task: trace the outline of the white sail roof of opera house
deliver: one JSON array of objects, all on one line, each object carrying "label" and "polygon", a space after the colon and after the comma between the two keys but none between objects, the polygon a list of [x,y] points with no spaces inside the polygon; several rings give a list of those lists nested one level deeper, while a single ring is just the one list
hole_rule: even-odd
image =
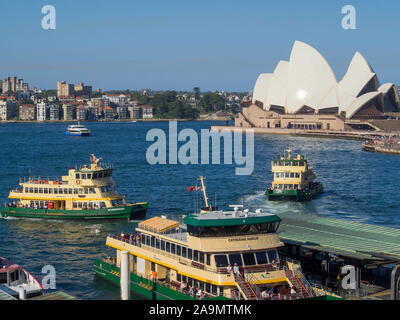
[{"label": "white sail roof of opera house", "polygon": [[339,113],[345,112],[347,119],[351,117],[372,100],[380,107],[382,112],[391,111],[400,111],[399,99],[394,84],[388,83],[380,85],[376,74],[366,60],[359,52],[355,53],[343,78],[338,82],[329,64],[317,50],[302,41],[295,41],[291,53],[289,61],[280,61],[276,67],[273,73],[264,73],[259,76],[254,86],[252,103],[262,102],[264,110],[272,110],[278,108],[287,113],[297,113],[305,106],[314,109],[317,113],[325,109],[335,110]]}]

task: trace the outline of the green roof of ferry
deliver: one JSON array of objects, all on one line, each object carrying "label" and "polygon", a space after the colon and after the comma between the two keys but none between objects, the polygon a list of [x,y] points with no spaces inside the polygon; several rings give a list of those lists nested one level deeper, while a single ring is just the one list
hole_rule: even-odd
[{"label": "green roof of ferry", "polygon": [[208,219],[202,215],[198,215],[192,214],[187,216],[183,220],[185,224],[196,227],[213,227],[230,226],[234,226],[254,224],[268,223],[275,222],[279,222],[282,220],[278,216],[270,214],[266,215],[262,215],[242,217],[215,217]]}]

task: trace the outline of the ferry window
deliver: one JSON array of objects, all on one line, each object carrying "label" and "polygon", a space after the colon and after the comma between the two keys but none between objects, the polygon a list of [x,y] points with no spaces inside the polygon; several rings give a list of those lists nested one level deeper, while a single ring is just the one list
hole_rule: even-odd
[{"label": "ferry window", "polygon": [[174,254],[175,254],[176,250],[176,245],[173,243],[171,243],[171,253]]},{"label": "ferry window", "polygon": [[182,280],[181,274],[177,273],[177,281],[179,282],[183,281]]},{"label": "ferry window", "polygon": [[300,161],[299,164],[299,166],[304,166],[304,161]]},{"label": "ferry window", "polygon": [[169,252],[170,252],[170,242],[166,242],[166,251]]},{"label": "ferry window", "polygon": [[276,249],[272,249],[274,250],[268,250],[267,252],[268,258],[270,263],[272,263],[272,261],[278,262],[277,259],[277,254]]},{"label": "ferry window", "polygon": [[290,173],[290,178],[294,178],[295,176],[295,174],[294,173]]},{"label": "ferry window", "polygon": [[285,164],[286,166],[290,166],[290,161],[286,161]]},{"label": "ferry window", "polygon": [[228,260],[226,255],[215,255],[214,257],[216,266],[217,268],[222,267],[227,267],[228,265]]},{"label": "ferry window", "polygon": [[268,263],[266,255],[266,252],[262,251],[260,252],[256,252],[255,254],[257,261],[258,264],[266,264]]},{"label": "ferry window", "polygon": [[252,253],[243,253],[243,259],[244,265],[250,266],[248,265],[254,265],[256,264],[254,254]]},{"label": "ferry window", "polygon": [[64,194],[68,194],[68,189],[66,188],[64,188],[63,191]]},{"label": "ferry window", "polygon": [[204,264],[204,252],[200,252],[199,255],[199,262],[203,264]]},{"label": "ferry window", "polygon": [[151,238],[151,247],[155,247],[155,238],[153,235]]},{"label": "ferry window", "polygon": [[78,207],[81,208],[82,208],[82,203],[80,202],[78,202]]},{"label": "ferry window", "polygon": [[289,184],[289,189],[293,189],[293,184]]},{"label": "ferry window", "polygon": [[88,188],[84,188],[84,193],[87,194],[88,194]]},{"label": "ferry window", "polygon": [[97,173],[93,173],[93,179],[97,179],[98,175]]},{"label": "ferry window", "polygon": [[5,271],[4,273],[0,273],[0,283],[7,283],[7,274]]},{"label": "ferry window", "polygon": [[141,242],[145,244],[145,239],[146,237],[143,233],[141,236]]},{"label": "ferry window", "polygon": [[91,187],[90,189],[89,187],[89,193],[95,194],[93,193],[95,193],[95,189]]},{"label": "ferry window", "polygon": [[49,188],[49,194],[53,194],[53,188]]},{"label": "ferry window", "polygon": [[80,174],[78,173],[76,173],[76,179],[80,179]]},{"label": "ferry window", "polygon": [[284,189],[288,189],[288,185],[286,184],[284,184]]},{"label": "ferry window", "polygon": [[33,187],[29,188],[29,192],[32,193],[33,193],[33,188],[31,188]]},{"label": "ferry window", "polygon": [[295,174],[296,178],[299,178],[301,176],[299,175],[301,174],[297,173]]},{"label": "ferry window", "polygon": [[105,202],[100,202],[100,208],[105,208],[106,207]]},{"label": "ferry window", "polygon": [[224,296],[224,291],[222,286],[219,286],[219,296]]},{"label": "ferry window", "polygon": [[69,192],[67,193],[72,194],[73,193],[72,188],[69,188]]},{"label": "ferry window", "polygon": [[34,193],[38,193],[38,188],[34,188]]},{"label": "ferry window", "polygon": [[182,247],[182,257],[186,258],[187,256],[187,248],[186,247]]},{"label": "ferry window", "polygon": [[188,248],[188,254],[187,258],[191,260],[192,260],[192,249]]},{"label": "ferry window", "polygon": [[150,236],[146,236],[146,245],[150,246]]},{"label": "ferry window", "polygon": [[242,262],[241,255],[239,254],[231,254],[227,255],[229,256],[229,261],[232,267],[236,262],[238,266],[242,266]]},{"label": "ferry window", "polygon": [[219,288],[215,285],[211,285],[211,293],[216,296],[218,294],[217,289]]},{"label": "ferry window", "polygon": [[44,193],[47,194],[48,194],[48,188],[44,188]]},{"label": "ferry window", "polygon": [[25,187],[25,193],[28,193],[28,187]]},{"label": "ferry window", "polygon": [[181,247],[182,246],[178,245],[176,247],[176,254],[179,256],[181,256]]},{"label": "ferry window", "polygon": [[74,188],[74,194],[78,194],[78,189],[76,188]]},{"label": "ferry window", "polygon": [[77,203],[75,202],[73,202],[73,208],[77,208]]},{"label": "ferry window", "polygon": [[83,194],[83,189],[81,188],[79,188],[79,194]]},{"label": "ferry window", "polygon": [[287,171],[285,174],[286,179],[287,178],[289,178],[289,173]]},{"label": "ferry window", "polygon": [[296,184],[294,184],[294,189],[298,189],[298,185]]},{"label": "ferry window", "polygon": [[98,173],[98,178],[103,178],[103,173],[101,172]]},{"label": "ferry window", "polygon": [[81,174],[81,178],[84,179],[86,179],[86,174]]},{"label": "ferry window", "polygon": [[210,255],[208,252],[206,255],[206,264],[209,265],[210,265]]},{"label": "ferry window", "polygon": [[163,240],[161,240],[161,250],[165,251],[165,241]]},{"label": "ferry window", "polygon": [[87,174],[87,179],[91,179],[91,174]]},{"label": "ferry window", "polygon": [[193,260],[197,262],[199,261],[199,252],[196,250],[194,250],[193,256]]}]

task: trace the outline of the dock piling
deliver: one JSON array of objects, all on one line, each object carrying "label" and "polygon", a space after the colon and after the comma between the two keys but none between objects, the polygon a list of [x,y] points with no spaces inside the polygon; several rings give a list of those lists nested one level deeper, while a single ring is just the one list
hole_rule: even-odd
[{"label": "dock piling", "polygon": [[120,278],[121,296],[121,300],[129,300],[130,296],[130,281],[129,260],[129,252],[127,251],[121,251],[121,257],[120,255],[121,260],[120,271]]}]

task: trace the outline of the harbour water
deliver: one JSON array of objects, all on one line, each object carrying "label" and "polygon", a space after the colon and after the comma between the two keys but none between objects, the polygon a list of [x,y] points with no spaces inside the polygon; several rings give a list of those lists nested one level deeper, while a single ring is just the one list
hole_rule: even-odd
[{"label": "harbour water", "polygon": [[[149,201],[148,216],[163,214],[186,214],[194,211],[196,200],[196,192],[188,192],[187,188],[195,184],[198,176],[207,176],[208,195],[212,204],[216,203],[221,208],[225,208],[230,204],[242,204],[251,209],[261,208],[272,213],[289,212],[306,213],[399,228],[400,224],[400,178],[400,157],[395,155],[362,152],[360,141],[310,138],[275,135],[255,135],[254,172],[247,176],[235,176],[236,165],[149,165],[146,160],[146,150],[153,142],[146,142],[146,134],[150,129],[159,128],[168,133],[168,122],[85,123],[92,133],[90,137],[65,136],[66,123],[9,123],[0,125],[0,160],[1,164],[0,199],[6,201],[9,189],[17,187],[19,178],[29,174],[47,176],[60,176],[66,173],[68,168],[89,162],[89,154],[94,153],[105,161],[114,163],[114,177],[119,193],[127,195],[127,201]],[[9,258],[23,266],[39,279],[43,279],[42,266],[53,265],[56,270],[57,289],[65,291],[82,299],[119,299],[119,289],[93,277],[92,269],[93,260],[104,255],[113,255],[114,251],[105,246],[106,234],[130,231],[135,226],[135,222],[95,222],[32,220],[30,219],[0,219],[0,255]],[[311,163],[324,187],[324,193],[313,201],[304,203],[268,202],[264,196],[265,188],[271,183],[270,161],[288,147],[303,154]],[[191,128],[198,132],[220,122],[178,122],[178,129]]]}]

